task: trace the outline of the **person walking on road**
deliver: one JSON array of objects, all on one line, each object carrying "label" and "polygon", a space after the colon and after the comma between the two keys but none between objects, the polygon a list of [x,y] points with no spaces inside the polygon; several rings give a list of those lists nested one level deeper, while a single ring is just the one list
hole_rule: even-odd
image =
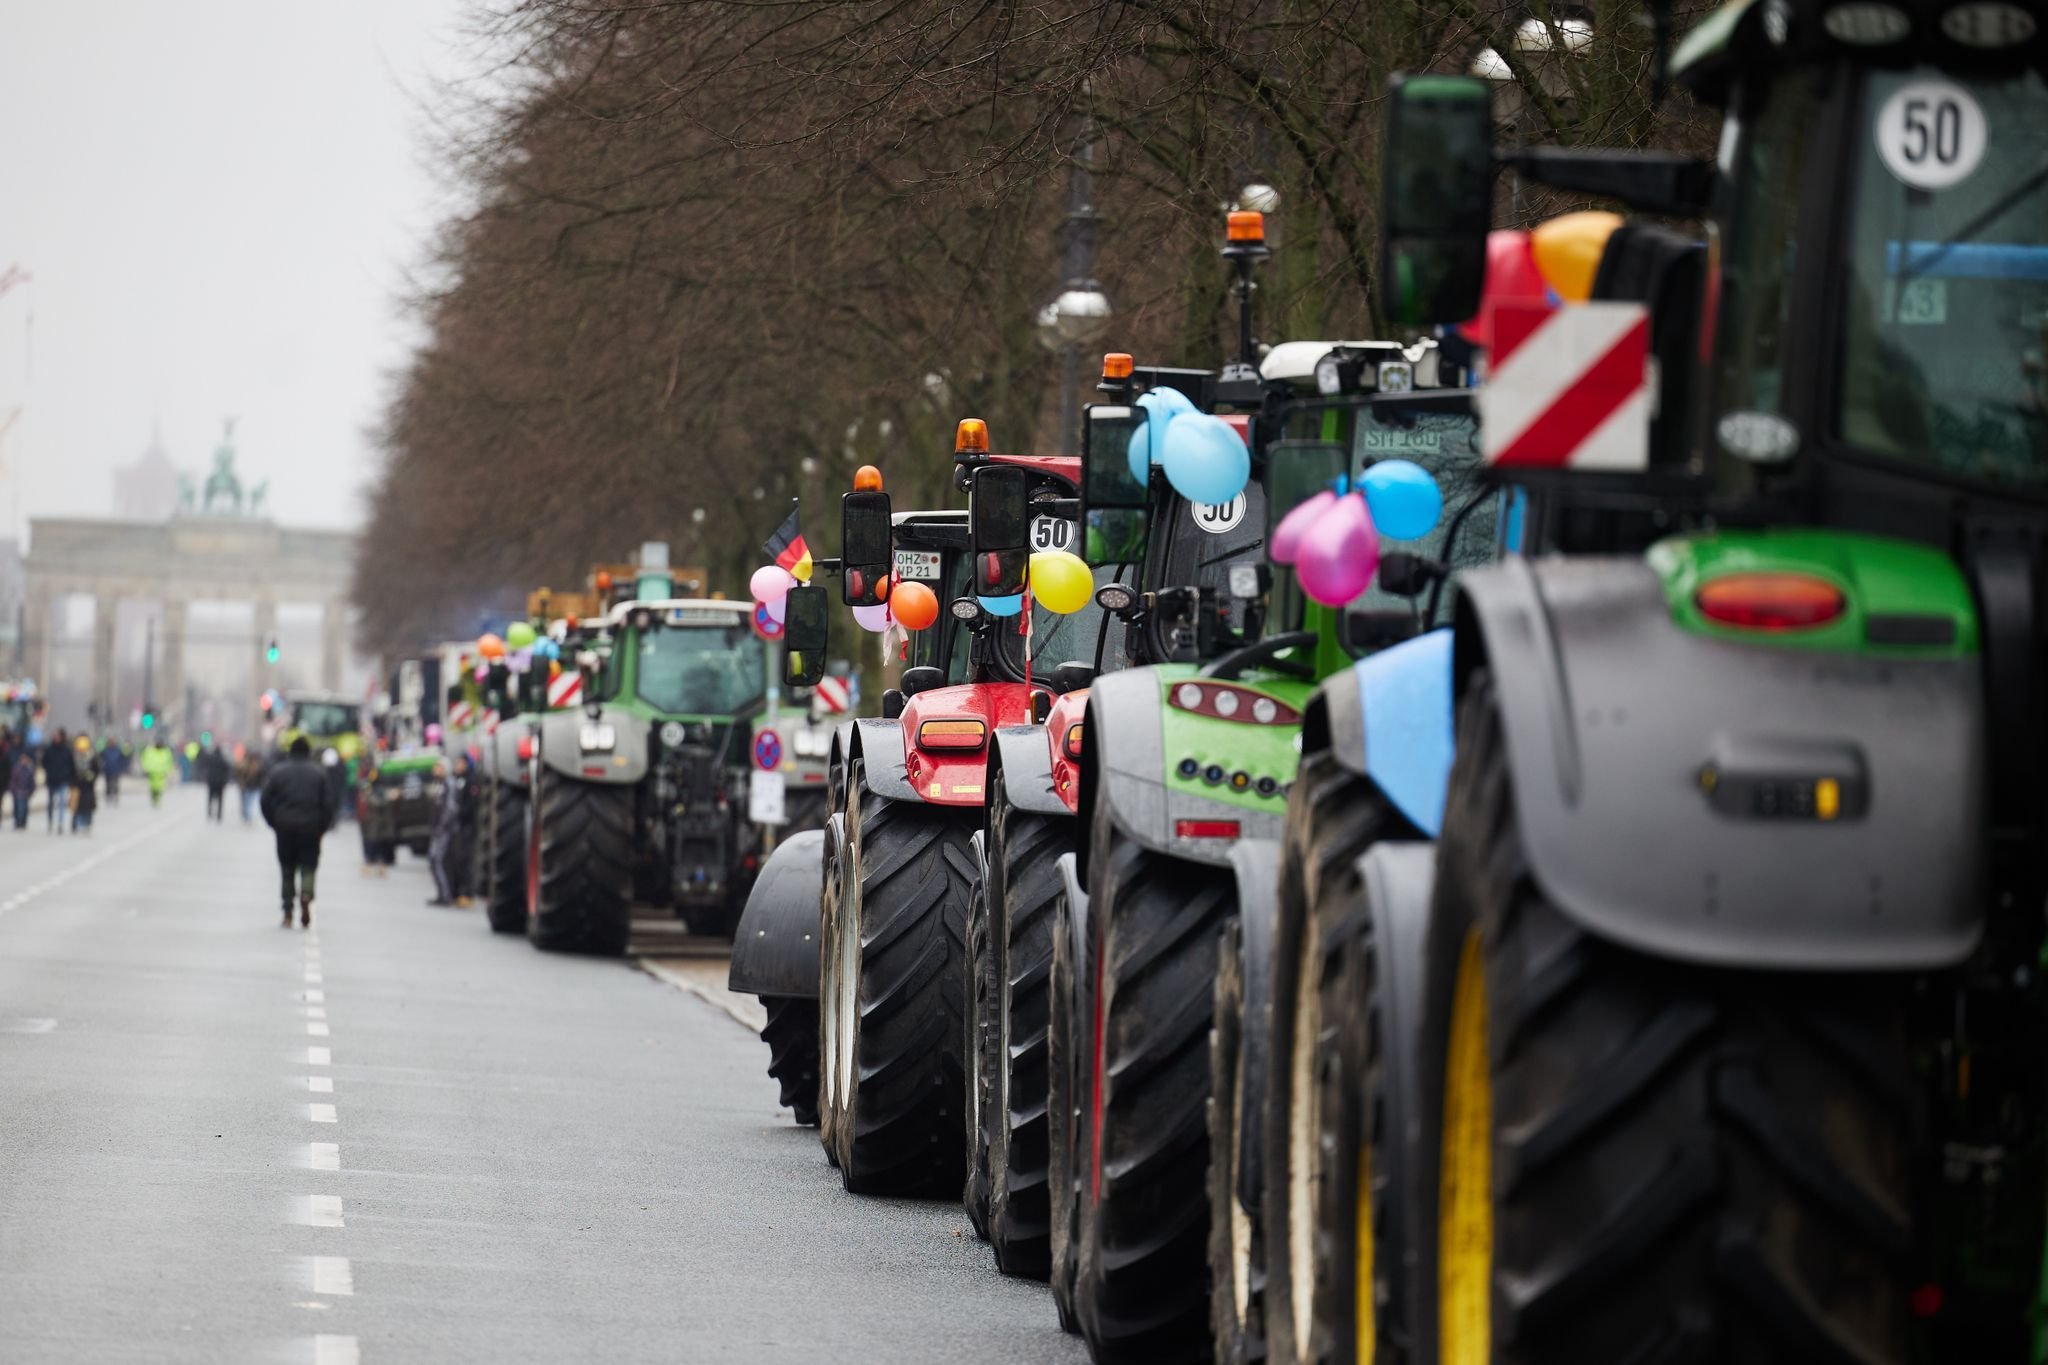
[{"label": "person walking on road", "polygon": [[59,835],[65,832],[69,807],[70,789],[77,776],[76,762],[67,731],[60,727],[43,751],[43,771],[47,793],[46,831]]},{"label": "person walking on road", "polygon": [[295,886],[301,927],[309,927],[322,837],[335,821],[336,812],[332,790],[319,766],[312,760],[310,744],[304,736],[293,739],[287,759],[275,766],[264,781],[260,801],[263,817],[274,831],[282,880],[283,927],[291,927]]},{"label": "person walking on road", "polygon": [[103,744],[100,756],[100,766],[103,774],[107,801],[110,806],[118,806],[119,781],[127,767],[127,755],[120,745],[108,738]]},{"label": "person walking on road", "polygon": [[427,903],[431,906],[446,907],[456,905],[459,891],[456,878],[456,860],[458,853],[461,806],[460,780],[444,761],[434,765],[433,778],[439,785],[432,820],[429,847],[429,862],[436,889],[436,896]]},{"label": "person walking on road", "polygon": [[253,748],[243,747],[234,765],[233,773],[239,792],[241,821],[245,826],[252,823],[254,806],[260,794],[264,778],[264,764]]},{"label": "person walking on road", "polygon": [[71,816],[71,829],[74,834],[90,834],[97,803],[97,786],[100,773],[100,766],[88,738],[81,736],[78,742],[77,779],[73,789],[73,802]]},{"label": "person walking on road", "polygon": [[33,755],[24,747],[15,751],[8,789],[13,805],[13,824],[18,831],[27,828],[31,800],[36,784],[36,765]]},{"label": "person walking on road", "polygon": [[152,807],[159,806],[171,772],[175,766],[175,759],[172,752],[162,740],[158,739],[145,749],[139,762],[148,786]]},{"label": "person walking on road", "polygon": [[199,762],[200,772],[207,790],[206,814],[208,819],[217,823],[224,822],[224,793],[232,774],[228,759],[218,746],[209,743],[202,752]]}]

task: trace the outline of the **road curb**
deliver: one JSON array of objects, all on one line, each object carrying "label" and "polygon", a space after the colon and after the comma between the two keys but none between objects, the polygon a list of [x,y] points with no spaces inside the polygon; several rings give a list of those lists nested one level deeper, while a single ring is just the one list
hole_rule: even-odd
[{"label": "road curb", "polygon": [[659,980],[697,997],[720,1011],[751,1032],[758,1034],[766,1021],[765,1011],[756,998],[731,992],[723,986],[728,963],[723,959],[705,960],[665,960],[642,958],[635,961],[640,969]]}]

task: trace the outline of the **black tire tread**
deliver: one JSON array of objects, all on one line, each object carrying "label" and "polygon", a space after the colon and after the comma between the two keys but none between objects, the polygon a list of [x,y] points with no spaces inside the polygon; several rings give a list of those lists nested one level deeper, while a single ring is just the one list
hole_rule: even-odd
[{"label": "black tire tread", "polygon": [[542,949],[616,956],[624,953],[630,928],[629,891],[634,832],[634,789],[627,786],[579,782],[543,767],[537,793],[541,856],[538,904],[527,925],[530,940]]},{"label": "black tire tread", "polygon": [[523,932],[526,926],[526,819],[528,796],[524,788],[498,781],[493,797],[494,805],[486,915],[491,930],[509,935]]},{"label": "black tire tread", "polygon": [[791,1110],[798,1126],[814,1126],[818,1123],[819,1037],[818,1004],[817,1000],[788,997],[760,997],[767,1016],[759,1035],[771,1050],[767,1073],[780,1084],[780,1105]]}]

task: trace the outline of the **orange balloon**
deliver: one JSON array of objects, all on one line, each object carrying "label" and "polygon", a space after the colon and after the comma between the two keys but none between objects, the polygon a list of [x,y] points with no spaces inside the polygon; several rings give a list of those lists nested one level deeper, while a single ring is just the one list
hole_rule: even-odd
[{"label": "orange balloon", "polygon": [[911,631],[920,631],[932,625],[938,617],[938,600],[932,590],[921,582],[903,581],[895,587],[890,597],[890,611],[895,620]]},{"label": "orange balloon", "polygon": [[487,659],[502,659],[505,654],[505,644],[501,637],[494,633],[487,633],[479,637],[477,644],[479,654]]}]

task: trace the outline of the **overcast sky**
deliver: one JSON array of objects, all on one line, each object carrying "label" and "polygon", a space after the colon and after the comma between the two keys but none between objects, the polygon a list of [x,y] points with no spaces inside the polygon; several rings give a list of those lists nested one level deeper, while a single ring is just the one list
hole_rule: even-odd
[{"label": "overcast sky", "polygon": [[109,515],[112,470],[140,456],[159,418],[173,463],[203,477],[225,414],[235,414],[243,485],[269,479],[271,509],[283,522],[335,526],[357,525],[374,458],[365,435],[414,336],[395,300],[439,219],[460,206],[433,172],[426,114],[436,80],[465,76],[464,0],[96,0],[92,3],[0,0],[0,272],[16,262],[34,278],[0,298],[0,423],[18,404],[24,411],[0,444],[0,536],[16,532],[30,515]]}]

